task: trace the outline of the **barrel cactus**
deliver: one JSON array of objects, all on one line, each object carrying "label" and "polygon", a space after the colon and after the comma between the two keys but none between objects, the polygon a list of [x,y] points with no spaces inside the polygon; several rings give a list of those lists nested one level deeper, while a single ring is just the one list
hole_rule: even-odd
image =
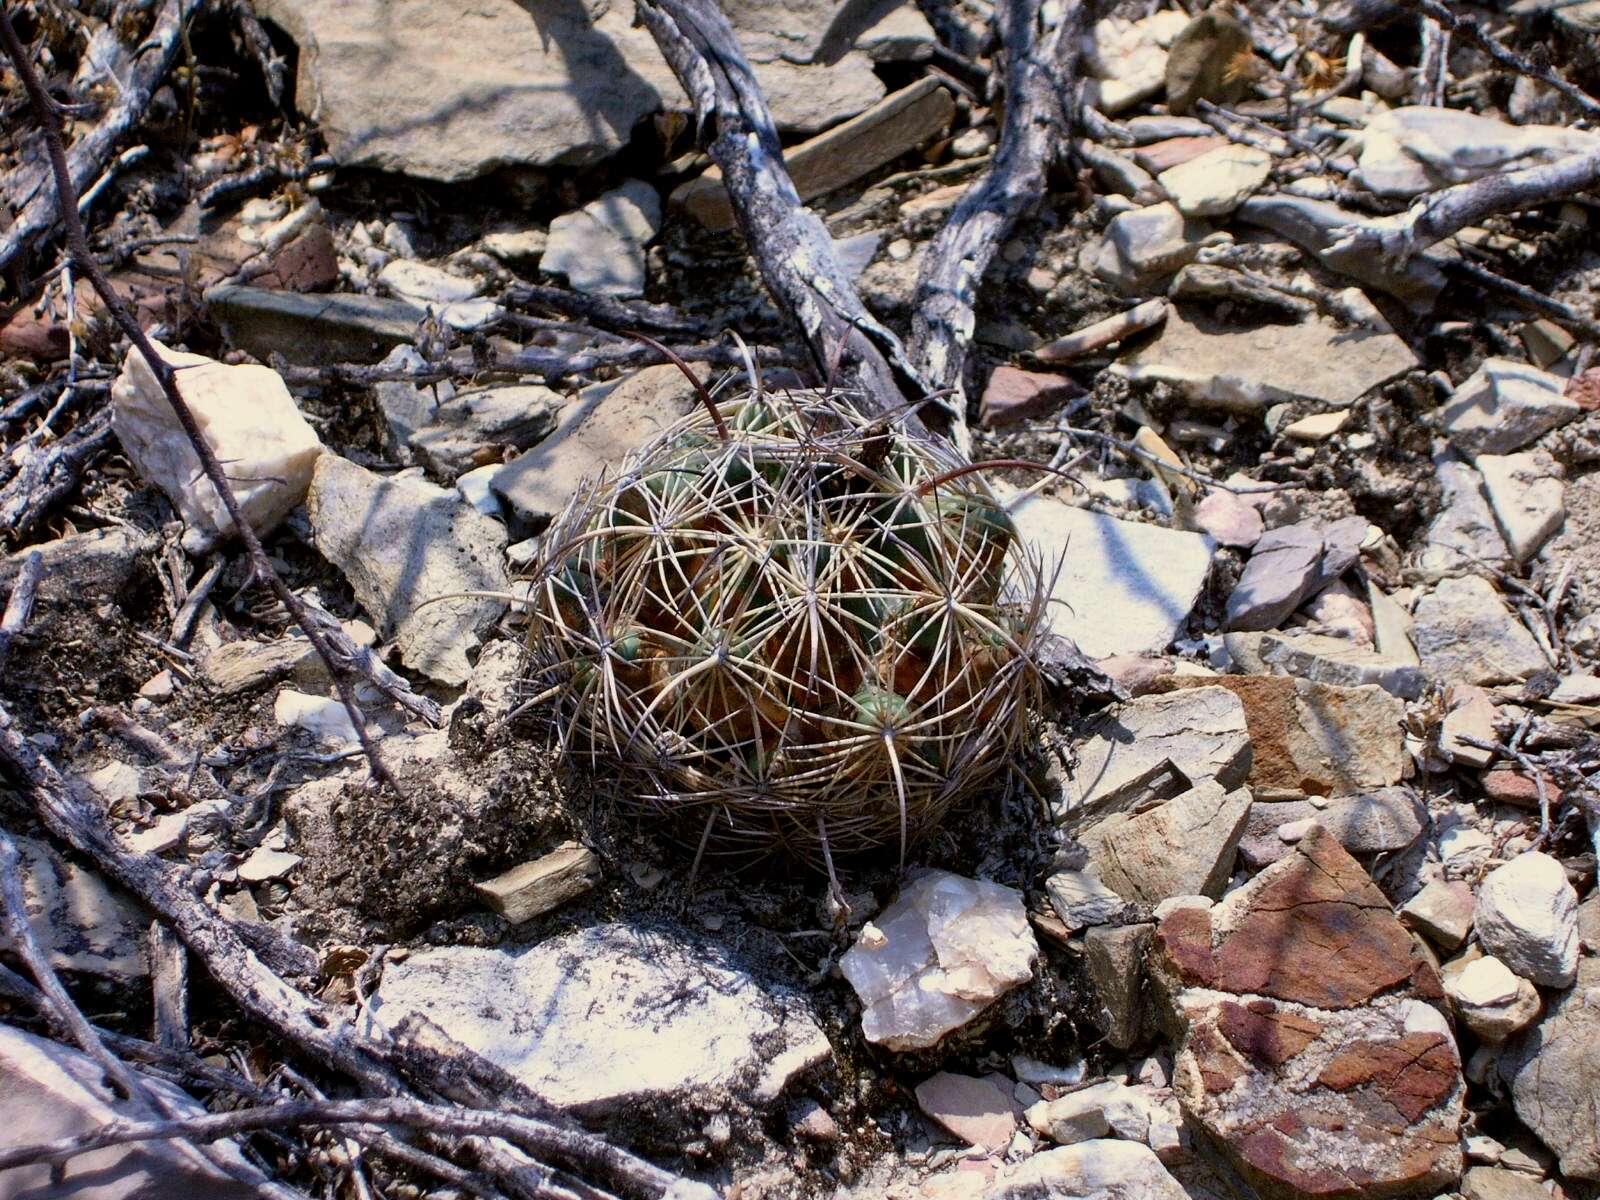
[{"label": "barrel cactus", "polygon": [[526,686],[549,705],[564,749],[622,782],[622,796],[694,846],[746,855],[783,851],[814,862],[889,845],[905,852],[952,808],[1017,759],[1041,685],[1034,657],[1045,628],[1041,568],[1020,548],[1010,517],[981,478],[945,443],[908,436],[892,422],[869,419],[847,394],[806,391],[775,393],[757,388],[692,413],[637,450],[613,473],[583,486],[543,537],[530,589]]}]

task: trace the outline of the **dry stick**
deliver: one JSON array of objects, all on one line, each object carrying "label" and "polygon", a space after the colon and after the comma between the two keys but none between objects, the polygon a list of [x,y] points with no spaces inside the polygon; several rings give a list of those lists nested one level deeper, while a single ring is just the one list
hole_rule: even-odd
[{"label": "dry stick", "polygon": [[4,669],[9,654],[12,641],[24,630],[31,619],[43,566],[42,556],[36,549],[24,560],[15,579],[12,591],[0,622],[0,670]]},{"label": "dry stick", "polygon": [[927,252],[913,296],[912,354],[930,389],[949,389],[954,395],[952,430],[959,447],[967,443],[963,370],[974,328],[977,291],[999,246],[1045,194],[1046,171],[1067,146],[1073,118],[1065,106],[1075,72],[1084,10],[1083,0],[1067,0],[1064,5],[1037,0],[1003,0],[996,11],[1005,47],[1005,116],[998,149],[986,174],[965,192]]},{"label": "dry stick", "polygon": [[[867,311],[840,264],[830,235],[818,216],[802,204],[785,165],[778,136],[763,94],[728,22],[714,0],[641,0],[637,10],[694,107],[702,137],[709,135],[707,152],[721,169],[734,212],[767,290],[800,329],[819,375],[847,345],[872,415],[894,411],[910,396],[920,398],[930,391],[896,336]],[[902,422],[913,435],[928,436],[922,420],[912,412]]]},{"label": "dry stick", "polygon": [[585,322],[597,328],[623,333],[632,330],[643,330],[664,336],[685,337],[702,337],[707,331],[702,323],[679,313],[670,306],[643,302],[629,302],[603,295],[571,292],[563,289],[519,281],[509,286],[502,295],[502,301],[507,307],[528,308],[553,312]]},{"label": "dry stick", "polygon": [[1399,264],[1447,237],[1494,214],[1523,209],[1559,200],[1600,184],[1600,149],[1586,153],[1570,155],[1554,162],[1479,179],[1439,190],[1419,199],[1404,213],[1352,223],[1334,231],[1336,239],[1322,255],[1376,254],[1391,264]]},{"label": "dry stick", "polygon": [[[139,48],[127,56],[125,76],[118,79],[119,91],[114,104],[95,128],[74,142],[69,162],[64,164],[74,197],[104,170],[118,141],[138,124],[159,85],[179,54],[181,28],[202,5],[202,0],[167,0],[160,10],[154,27]],[[11,226],[0,239],[0,271],[4,269],[52,229],[60,217],[46,184],[48,172],[41,172]],[[60,130],[56,121],[57,105],[45,95],[31,66],[26,73],[19,69],[37,112],[41,98],[52,119],[51,128]],[[27,58],[26,52],[12,49],[12,43],[21,48],[6,12],[7,49],[14,59]]]},{"label": "dry stick", "polygon": [[[277,1036],[323,1066],[341,1072],[371,1092],[392,1097],[404,1092],[403,1072],[429,1090],[454,1099],[466,1091],[475,1103],[518,1103],[531,1110],[536,1102],[528,1091],[469,1051],[425,1056],[382,1035],[359,1034],[344,1013],[305,996],[269,969],[229,923],[213,911],[156,856],[130,854],[114,839],[101,814],[82,801],[47,758],[14,728],[9,715],[0,705],[0,762],[18,789],[31,793],[37,815],[50,833],[83,854],[169,925],[247,1015],[272,1029]],[[610,1185],[642,1197],[703,1195],[686,1182],[578,1127],[528,1117],[544,1131],[543,1150],[560,1161],[603,1175]],[[506,1161],[503,1154],[490,1160],[500,1175],[542,1167]],[[474,1073],[495,1079],[494,1088],[477,1088]]]},{"label": "dry stick", "polygon": [[1460,276],[1488,289],[1499,292],[1511,300],[1600,342],[1600,322],[1585,316],[1564,303],[1536,289],[1507,278],[1467,258],[1446,260],[1442,265],[1446,273]]},{"label": "dry stick", "polygon": [[58,211],[65,233],[69,257],[94,288],[122,330],[143,358],[160,386],[235,527],[247,548],[254,575],[266,582],[303,631],[327,666],[375,777],[399,792],[399,787],[378,756],[348,680],[321,632],[316,628],[304,606],[276,573],[255,531],[245,519],[221,465],[177,387],[174,369],[158,354],[150,340],[111,287],[89,247],[77,209],[75,187],[65,153],[59,116],[12,24],[9,14],[0,8],[0,36],[31,101],[43,133],[55,177]]}]

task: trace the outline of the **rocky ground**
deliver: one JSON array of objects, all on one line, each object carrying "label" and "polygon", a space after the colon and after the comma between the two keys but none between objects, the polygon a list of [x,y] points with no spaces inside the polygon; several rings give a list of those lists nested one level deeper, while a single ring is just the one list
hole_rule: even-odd
[{"label": "rocky ground", "polygon": [[[966,376],[974,458],[1032,459],[1076,477],[995,471],[1024,544],[1054,569],[1049,623],[1116,681],[1037,714],[1033,752],[897,869],[883,858],[841,863],[843,903],[814,864],[736,872],[615,805],[619,784],[560,756],[523,683],[521,605],[543,529],[580,486],[697,403],[686,378],[619,330],[665,339],[725,388],[743,386],[735,329],[776,385],[808,367],[755,270],[673,76],[629,4],[168,3],[12,6],[81,149],[118,112],[125,130],[81,181],[94,250],[162,345],[274,568],[367,665],[360,706],[398,789],[377,788],[321,657],[259,581],[159,386],[80,276],[57,266],[45,162],[15,72],[3,77],[0,557],[0,730],[60,769],[125,850],[153,861],[303,996],[373,1040],[438,1030],[590,1129],[730,1198],[1533,1197],[1600,1196],[1600,794],[1600,394],[1596,180],[1599,5],[1259,4],[1197,16],[1168,3],[1120,3],[1084,23],[1080,114],[1035,211],[1004,243],[983,284]],[[787,164],[870,312],[904,335],[929,245],[967,187],[995,164],[1004,114],[988,6],[973,0],[873,10],[815,3],[727,6],[785,142]],[[33,934],[95,1028],[166,1047],[168,1101],[186,1114],[348,1087],[239,1012],[190,931],[190,951],[49,826],[9,750],[0,795]],[[177,1141],[114,1146],[50,1167],[0,1168],[0,1196],[60,1194],[99,1171],[108,1195],[259,1194],[269,1174],[297,1194],[402,1197],[498,1194],[430,1167],[363,1134],[250,1135],[208,1160]],[[130,1109],[23,978],[0,973],[0,1149],[91,1131]],[[1532,190],[1445,226],[1481,181]]]}]

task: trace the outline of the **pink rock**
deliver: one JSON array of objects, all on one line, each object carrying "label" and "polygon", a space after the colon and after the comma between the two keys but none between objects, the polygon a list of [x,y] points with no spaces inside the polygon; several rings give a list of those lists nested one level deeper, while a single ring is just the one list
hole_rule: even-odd
[{"label": "pink rock", "polygon": [[1234,493],[1213,489],[1195,507],[1194,516],[1197,526],[1221,545],[1245,548],[1255,545],[1264,531],[1264,524],[1259,510]]},{"label": "pink rock", "polygon": [[980,420],[987,427],[998,427],[1041,414],[1084,394],[1084,389],[1064,376],[1027,371],[1002,365],[993,372],[984,391],[980,405]]},{"label": "pink rock", "polygon": [[922,1082],[915,1089],[916,1098],[922,1111],[945,1129],[972,1144],[994,1153],[1004,1150],[1008,1146],[1017,1126],[1012,1097],[991,1079],[941,1072]]},{"label": "pink rock", "polygon": [[1158,690],[1161,681],[1173,675],[1175,670],[1175,662],[1169,658],[1134,655],[1117,655],[1100,660],[1095,664],[1100,670],[1127,690],[1130,696],[1146,695]]}]

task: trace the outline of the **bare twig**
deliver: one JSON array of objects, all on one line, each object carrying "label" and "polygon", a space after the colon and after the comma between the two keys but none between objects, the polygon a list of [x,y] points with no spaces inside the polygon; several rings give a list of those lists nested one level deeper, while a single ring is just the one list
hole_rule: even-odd
[{"label": "bare twig", "polygon": [[250,0],[231,0],[230,10],[237,24],[246,47],[261,69],[268,96],[274,107],[284,110],[284,91],[287,63],[274,49],[268,36],[255,14]]},{"label": "bare twig", "polygon": [[24,560],[15,579],[11,593],[0,622],[0,670],[3,670],[10,651],[12,641],[22,633],[31,619],[43,566],[42,555],[34,550]]},{"label": "bare twig", "polygon": [[1600,323],[1540,290],[1510,279],[1466,258],[1462,257],[1443,263],[1445,271],[1502,294],[1519,304],[1544,316],[1600,342]]},{"label": "bare twig", "polygon": [[0,492],[0,531],[19,533],[30,529],[63,497],[77,486],[85,468],[111,450],[114,440],[109,409],[102,409],[58,441],[36,446],[29,451],[16,475]]},{"label": "bare twig", "polygon": [[660,336],[701,338],[706,331],[702,323],[679,313],[670,306],[643,302],[630,302],[591,293],[579,293],[548,286],[520,282],[510,285],[504,292],[502,302],[508,306],[557,313],[612,332],[641,331]]},{"label": "bare twig", "polygon": [[162,390],[249,553],[253,574],[268,585],[299,625],[327,666],[375,777],[399,790],[372,742],[349,681],[320,632],[313,627],[304,606],[276,573],[255,531],[245,519],[221,465],[177,387],[175,371],[155,348],[112,287],[91,251],[76,206],[76,188],[63,143],[60,119],[6,11],[0,8],[0,37],[31,101],[45,140],[55,178],[57,206],[71,260],[90,282],[137,352],[143,357]]},{"label": "bare twig", "polygon": [[1046,171],[1069,144],[1072,118],[1067,106],[1072,90],[1084,11],[1082,0],[1050,5],[1040,0],[1001,0],[995,11],[1005,49],[1005,111],[999,146],[989,171],[962,195],[946,224],[928,248],[913,298],[912,353],[927,386],[952,392],[952,432],[959,447],[966,442],[963,370],[974,327],[977,290],[998,248],[1045,194]]}]

